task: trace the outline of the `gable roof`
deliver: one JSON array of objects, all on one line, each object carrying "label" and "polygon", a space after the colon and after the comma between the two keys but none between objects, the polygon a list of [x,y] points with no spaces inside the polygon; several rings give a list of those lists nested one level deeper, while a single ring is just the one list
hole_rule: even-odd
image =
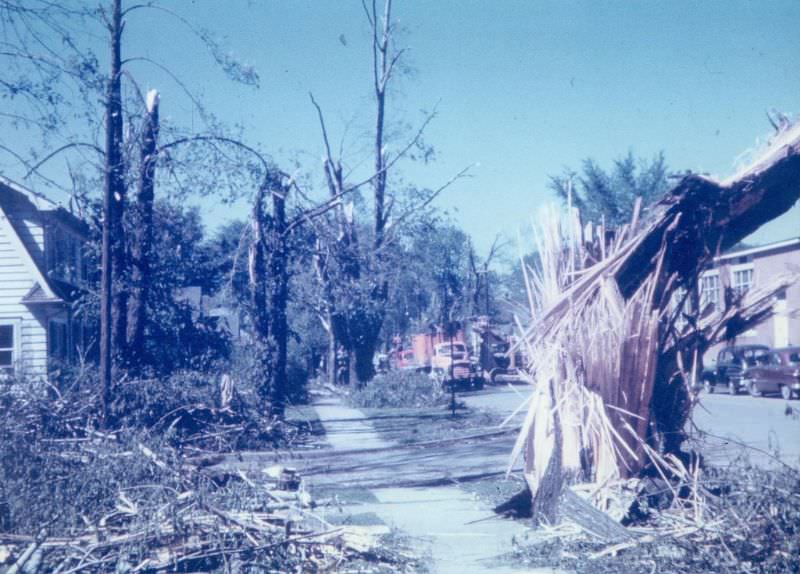
[{"label": "gable roof", "polygon": [[7,236],[17,252],[21,255],[24,264],[35,280],[35,285],[23,298],[22,303],[46,303],[66,301],[72,299],[74,289],[70,289],[62,282],[49,277],[42,258],[36,257],[29,247],[22,239],[18,225],[8,213],[15,208],[23,205],[25,209],[31,210],[44,219],[50,214],[58,214],[58,219],[80,233],[85,224],[54,202],[5,178],[0,175],[0,228],[5,228]]},{"label": "gable roof", "polygon": [[44,303],[61,302],[62,298],[52,298],[37,281],[34,285],[22,299],[21,302],[25,304],[38,303]]}]

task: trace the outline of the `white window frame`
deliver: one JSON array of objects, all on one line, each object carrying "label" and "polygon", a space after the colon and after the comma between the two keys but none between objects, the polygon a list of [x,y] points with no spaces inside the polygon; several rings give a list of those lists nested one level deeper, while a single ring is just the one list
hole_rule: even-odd
[{"label": "white window frame", "polygon": [[[731,286],[735,293],[741,294],[745,293],[751,289],[755,283],[755,277],[754,266],[752,262],[747,263],[732,265],[729,268],[731,282]],[[750,281],[746,286],[743,290],[741,285],[737,285],[736,280],[737,273],[750,271]]]},{"label": "white window frame", "polygon": [[[20,318],[8,318],[0,317],[0,326],[11,326],[12,328],[13,347],[10,348],[12,355],[11,373],[16,375],[19,371],[19,367],[21,362],[21,356],[22,322]],[[2,377],[8,367],[0,367],[0,377]],[[5,348],[2,350],[9,350]]]},{"label": "white window frame", "polygon": [[[721,294],[721,284],[719,270],[710,270],[702,273],[701,272],[699,284],[699,301],[701,310],[707,306],[709,302],[713,302],[715,311],[720,308],[720,303],[722,299]],[[705,292],[707,291],[704,287],[704,283],[706,279],[710,279],[712,278],[716,278],[716,283],[715,296],[712,301],[704,297]]]}]

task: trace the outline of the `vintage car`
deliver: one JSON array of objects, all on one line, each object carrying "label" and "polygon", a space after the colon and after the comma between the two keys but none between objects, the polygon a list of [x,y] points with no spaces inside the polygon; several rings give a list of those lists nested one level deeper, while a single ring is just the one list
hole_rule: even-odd
[{"label": "vintage car", "polygon": [[787,400],[800,397],[800,347],[791,347],[780,349],[776,349],[759,356],[756,361],[756,366],[748,367],[742,374],[743,386],[749,391],[751,395],[757,397],[767,394],[778,394]]},{"label": "vintage car", "polygon": [[742,374],[745,369],[756,366],[759,358],[769,352],[769,347],[762,345],[742,345],[726,347],[719,351],[715,365],[705,370],[702,375],[703,388],[709,393],[717,392],[722,386],[729,394],[736,395],[744,386],[742,380]]}]

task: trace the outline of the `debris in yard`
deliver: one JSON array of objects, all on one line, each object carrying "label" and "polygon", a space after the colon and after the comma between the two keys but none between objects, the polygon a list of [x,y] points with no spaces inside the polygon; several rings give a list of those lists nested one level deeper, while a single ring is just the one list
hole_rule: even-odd
[{"label": "debris in yard", "polygon": [[[282,468],[274,478],[264,473],[265,480],[257,481],[241,473],[237,482],[216,489],[201,469],[181,465],[173,455],[159,453],[140,443],[132,451],[111,451],[106,455],[134,459],[141,457],[151,465],[155,474],[153,483],[120,488],[114,506],[96,520],[86,521],[82,528],[50,537],[45,529],[37,536],[0,532],[0,572],[148,572],[171,571],[194,572],[209,571],[231,562],[288,571],[299,565],[307,572],[328,570],[341,561],[368,557],[370,561],[384,532],[357,526],[331,526],[309,511],[310,501],[295,470]],[[83,442],[74,446],[76,456],[86,448]],[[91,449],[103,449],[103,444],[94,443]]]},{"label": "debris in yard", "polygon": [[701,480],[706,493],[702,501],[691,511],[681,503],[655,512],[648,510],[648,501],[654,494],[646,491],[637,496],[638,518],[627,523],[631,539],[611,542],[604,536],[597,536],[570,523],[539,528],[536,542],[517,546],[507,559],[515,564],[533,567],[558,567],[579,574],[650,574],[655,571],[676,574],[789,574],[800,570],[800,473],[790,468],[765,470],[740,462],[726,469],[709,469]]},{"label": "debris in yard", "polygon": [[559,519],[559,506],[569,485],[586,482],[612,486],[622,479],[648,474],[670,481],[686,479],[694,465],[680,449],[692,403],[690,387],[702,367],[702,354],[712,343],[735,336],[770,315],[774,296],[798,278],[787,274],[740,297],[731,296],[725,308],[687,310],[684,303],[696,290],[697,277],[712,258],[790,208],[800,195],[800,122],[779,133],[763,155],[732,178],[721,182],[697,175],[686,176],[644,219],[636,208],[631,223],[615,231],[583,224],[576,209],[569,208],[566,220],[550,212],[536,238],[541,268],[526,269],[531,309],[530,327],[523,329],[521,341],[531,359],[528,378],[535,384],[528,414],[512,454],[513,461],[525,454],[525,477],[532,494],[532,514],[538,522],[552,524]]},{"label": "debris in yard", "polygon": [[[155,572],[177,571],[186,572],[231,571],[321,572],[363,561],[387,572],[402,568],[405,559],[379,547],[384,533],[358,526],[332,526],[315,514],[313,501],[297,469],[280,466],[263,473],[223,468],[224,455],[236,441],[214,437],[231,426],[238,426],[243,415],[232,406],[223,409],[192,401],[186,406],[163,405],[159,399],[167,393],[153,382],[141,383],[131,401],[141,401],[142,411],[131,416],[156,419],[145,428],[120,427],[113,432],[98,432],[88,425],[92,393],[56,394],[47,386],[0,381],[0,459],[6,462],[0,468],[0,573]],[[283,447],[292,437],[290,424],[272,425],[272,434],[263,435],[262,447]]]},{"label": "debris in yard", "polygon": [[407,370],[399,370],[377,375],[368,385],[353,390],[349,396],[349,401],[354,407],[371,408],[380,408],[395,407],[414,408],[429,407],[447,404],[449,396],[441,385],[423,373]]}]

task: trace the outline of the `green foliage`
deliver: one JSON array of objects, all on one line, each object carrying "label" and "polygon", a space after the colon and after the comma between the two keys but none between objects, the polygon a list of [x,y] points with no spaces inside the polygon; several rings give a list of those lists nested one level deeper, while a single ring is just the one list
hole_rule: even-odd
[{"label": "green foliage", "polygon": [[[223,282],[224,268],[214,256],[214,244],[205,241],[205,232],[198,208],[186,208],[179,204],[162,200],[156,202],[153,219],[154,223],[153,250],[150,264],[152,273],[148,298],[148,321],[146,325],[145,356],[152,371],[164,375],[180,369],[207,369],[229,356],[231,344],[226,333],[217,328],[215,320],[207,315],[202,300],[191,300],[181,291],[189,287],[200,288],[203,296],[213,294]],[[136,213],[132,211],[128,215],[128,226],[131,230],[138,224]]]},{"label": "green foliage", "polygon": [[667,169],[664,154],[660,153],[651,160],[636,159],[630,151],[626,156],[615,160],[611,169],[607,171],[600,167],[594,159],[588,158],[583,161],[581,173],[568,169],[560,176],[550,177],[550,187],[562,199],[566,202],[570,191],[570,182],[572,182],[572,202],[581,212],[583,219],[599,223],[604,219],[607,226],[614,227],[628,223],[631,219],[636,197],[642,197],[642,204],[645,209],[663,197],[668,190]]},{"label": "green foliage", "polygon": [[348,399],[353,406],[362,408],[423,407],[428,407],[446,404],[449,400],[441,385],[423,373],[399,370],[376,376],[367,386],[353,391]]},{"label": "green foliage", "polygon": [[403,334],[427,330],[430,324],[441,324],[450,320],[460,320],[476,311],[471,306],[471,280],[469,262],[472,245],[469,236],[452,222],[434,215],[411,224],[406,231],[402,242],[392,255],[395,262],[391,296],[386,325],[386,332]]}]

